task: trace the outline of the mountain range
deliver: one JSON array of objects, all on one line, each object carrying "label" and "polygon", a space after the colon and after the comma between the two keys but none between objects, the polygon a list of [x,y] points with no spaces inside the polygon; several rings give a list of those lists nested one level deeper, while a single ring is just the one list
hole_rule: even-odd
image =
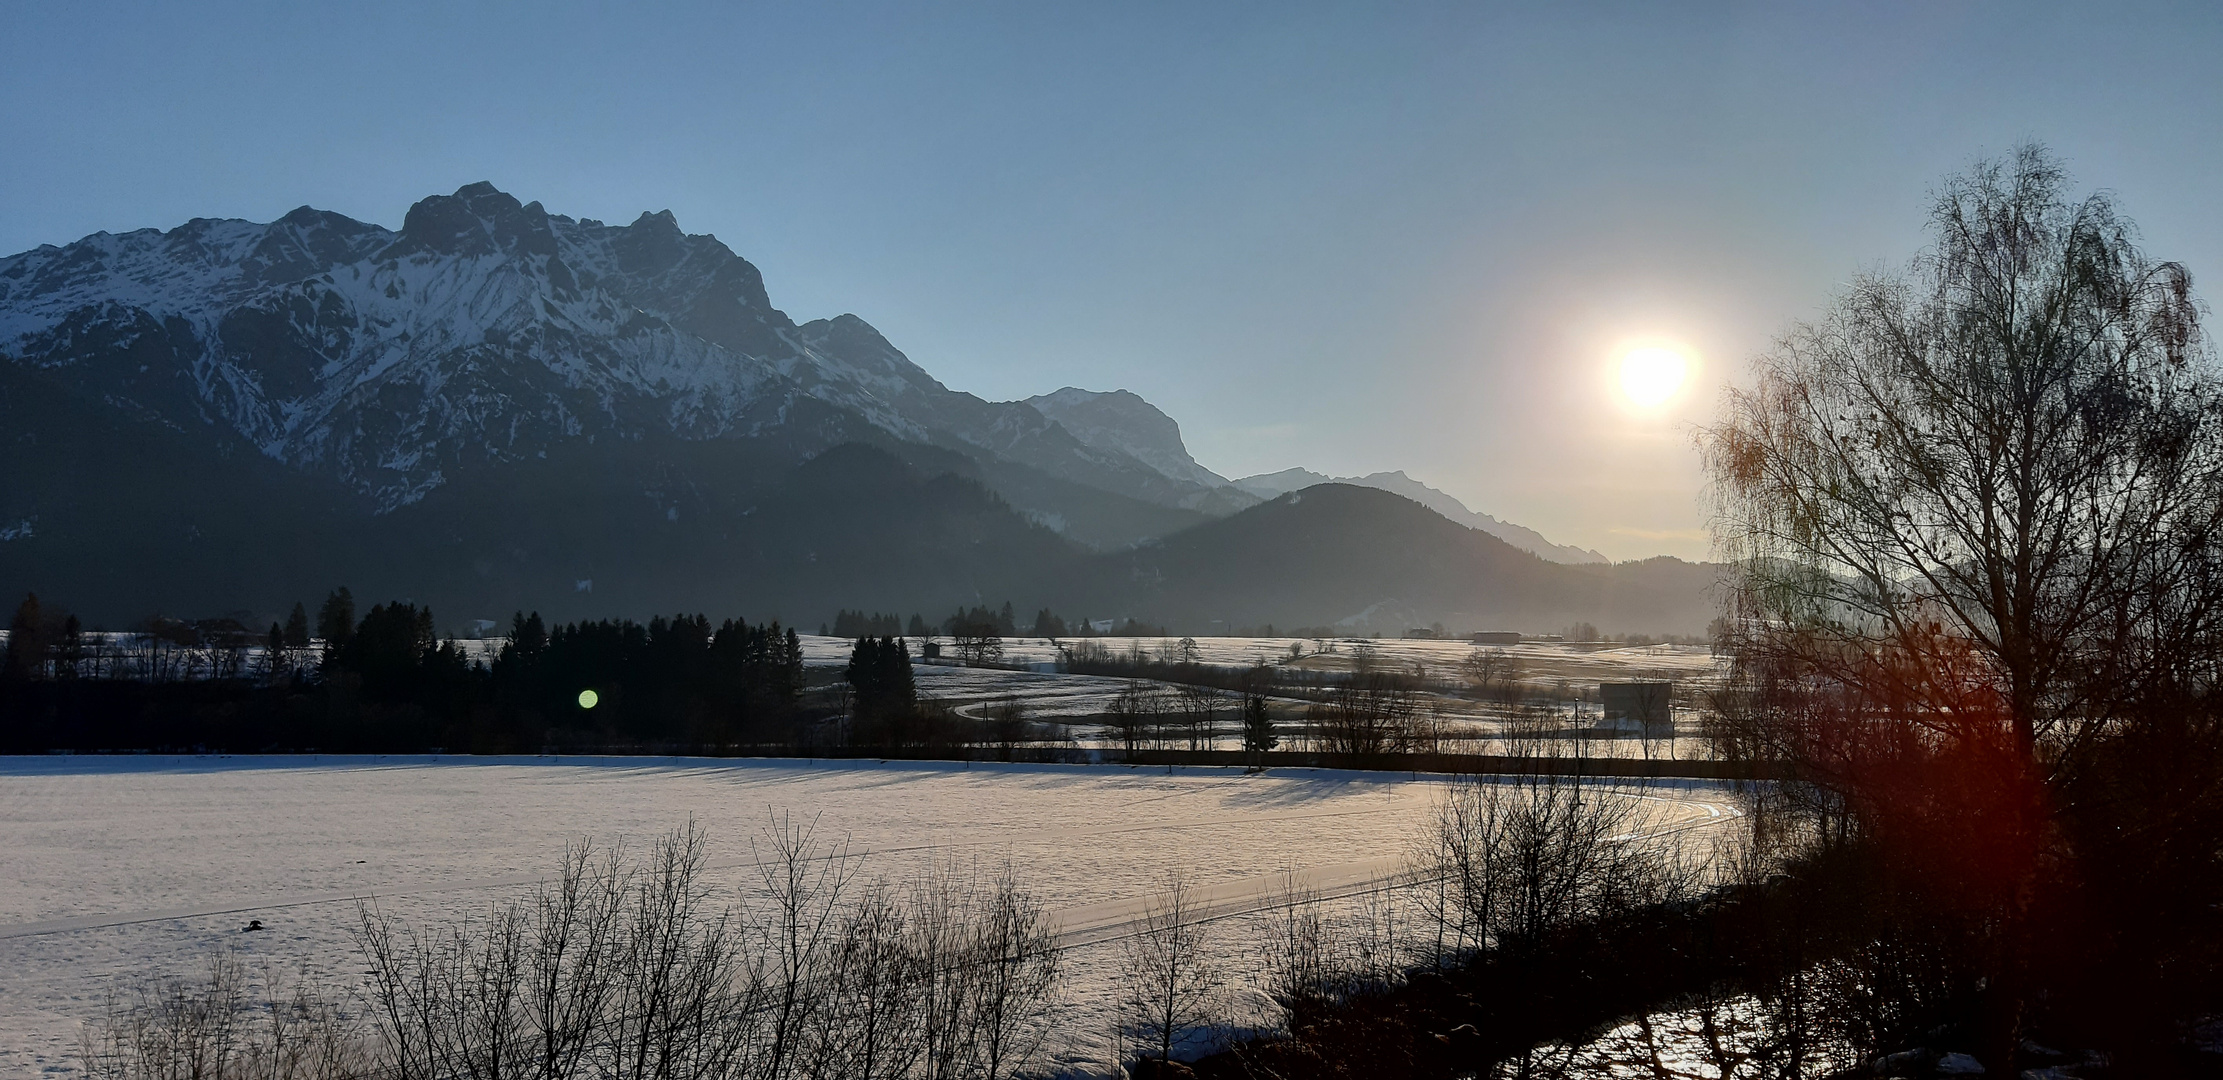
[{"label": "mountain range", "polygon": [[[1224,559],[1277,622],[1313,624],[1450,614],[1552,621],[1606,602],[1554,563],[1605,561],[1487,516],[1395,472],[1350,482],[1406,497],[1391,505],[1323,495],[1292,517],[1290,495],[1330,479],[1298,470],[1230,482],[1194,461],[1171,418],[1134,393],[1066,388],[1023,401],[993,402],[945,387],[854,314],[798,323],[771,304],[758,269],[712,236],[685,234],[667,211],[619,226],[558,215],[480,183],[412,205],[398,231],[305,206],[269,223],[199,218],[172,229],[101,234],[0,259],[0,568],[0,585],[37,590],[94,618],[117,623],[158,611],[272,610],[346,581],[361,595],[418,598],[457,618],[535,607],[557,616],[685,609],[817,619],[841,606],[931,611],[1004,598],[1198,627],[1246,605],[1224,592],[1165,593],[1162,583]],[[1259,525],[1343,535],[1353,514],[1373,522],[1364,561],[1449,568],[1438,596],[1425,579],[1346,575],[1348,588],[1303,576],[1262,579],[1239,544],[1289,541]],[[1633,630],[1686,630],[1705,621],[1702,598],[1626,610]],[[1686,582],[1626,572],[1680,597]],[[1224,611],[1189,610],[1206,594]]]}]

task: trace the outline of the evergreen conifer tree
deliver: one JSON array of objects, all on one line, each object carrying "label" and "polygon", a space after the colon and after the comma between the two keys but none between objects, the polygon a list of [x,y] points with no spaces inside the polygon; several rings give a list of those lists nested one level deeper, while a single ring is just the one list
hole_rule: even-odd
[{"label": "evergreen conifer tree", "polygon": [[1260,664],[1243,677],[1242,725],[1244,749],[1255,756],[1277,748],[1279,741],[1268,707],[1268,693],[1272,680],[1271,670]]},{"label": "evergreen conifer tree", "polygon": [[505,651],[514,650],[519,659],[536,660],[549,644],[549,636],[541,616],[537,611],[527,615],[521,611],[513,614],[510,642]]},{"label": "evergreen conifer tree", "polygon": [[[793,628],[788,628],[782,641],[780,675],[777,691],[782,704],[791,704],[805,682],[803,655],[798,635]],[[771,626],[772,633],[776,635],[779,629],[776,620]]]},{"label": "evergreen conifer tree", "polygon": [[890,707],[906,712],[912,711],[916,704],[916,694],[907,643],[902,638],[890,637],[884,639],[880,658],[882,690]]},{"label": "evergreen conifer tree", "polygon": [[349,589],[343,585],[330,594],[320,609],[317,622],[317,634],[324,642],[328,653],[343,648],[354,636],[356,627],[355,604]]},{"label": "evergreen conifer tree", "polygon": [[79,666],[84,658],[83,626],[78,617],[72,613],[64,619],[59,636],[51,644],[54,674],[59,678],[72,678],[79,674]]},{"label": "evergreen conifer tree", "polygon": [[285,646],[291,648],[305,648],[311,644],[310,624],[304,605],[297,601],[285,622],[283,632],[283,641]]},{"label": "evergreen conifer tree", "polygon": [[273,622],[266,637],[264,663],[267,676],[274,681],[285,666],[287,644],[284,631],[279,623]]},{"label": "evergreen conifer tree", "polygon": [[854,717],[870,725],[909,714],[916,706],[916,695],[907,645],[901,637],[860,637],[854,646],[846,673],[854,694]]},{"label": "evergreen conifer tree", "polygon": [[0,673],[10,680],[27,680],[42,675],[46,651],[45,630],[40,603],[36,595],[27,593],[11,620],[4,665]]}]

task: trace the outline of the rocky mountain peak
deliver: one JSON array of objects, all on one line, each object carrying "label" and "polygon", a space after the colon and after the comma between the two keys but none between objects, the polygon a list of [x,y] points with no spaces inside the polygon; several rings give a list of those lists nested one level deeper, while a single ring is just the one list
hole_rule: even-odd
[{"label": "rocky mountain peak", "polygon": [[558,245],[547,213],[538,202],[524,204],[485,181],[464,185],[452,195],[427,197],[408,209],[396,248],[399,254],[418,252],[463,257],[494,255],[555,257]]},{"label": "rocky mountain peak", "polygon": [[643,211],[635,220],[630,227],[643,236],[667,237],[675,243],[685,235],[679,227],[674,214],[668,209],[654,211]]}]

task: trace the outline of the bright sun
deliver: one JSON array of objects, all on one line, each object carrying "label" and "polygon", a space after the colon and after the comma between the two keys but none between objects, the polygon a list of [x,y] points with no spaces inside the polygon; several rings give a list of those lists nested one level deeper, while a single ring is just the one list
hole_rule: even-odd
[{"label": "bright sun", "polygon": [[1674,396],[1684,382],[1688,368],[1688,361],[1682,353],[1670,348],[1650,346],[1635,348],[1624,354],[1620,367],[1620,380],[1622,391],[1633,404],[1646,408],[1658,406]]}]

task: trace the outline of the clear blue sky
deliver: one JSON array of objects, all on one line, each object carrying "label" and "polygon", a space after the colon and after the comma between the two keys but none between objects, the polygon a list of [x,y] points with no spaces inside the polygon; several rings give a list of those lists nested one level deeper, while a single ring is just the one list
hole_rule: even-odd
[{"label": "clear blue sky", "polygon": [[[800,319],[855,311],[952,387],[1003,399],[1070,386],[1138,391],[1179,419],[1199,460],[1230,476],[1300,465],[1337,475],[1400,468],[1492,513],[1619,557],[1706,551],[1689,426],[1711,412],[1717,386],[1790,320],[1812,314],[1853,270],[1901,261],[1917,247],[1928,192],[1940,176],[2030,138],[2050,143],[2086,185],[2115,189],[2158,255],[2188,262],[2198,283],[2223,272],[2223,39],[2214,5],[1858,4],[1399,5],[1017,4],[401,5],[15,4],[0,5],[0,251],[211,215],[267,220],[304,203],[395,226],[412,200],[482,178],[559,213],[619,220],[668,207],[689,231],[714,233],[762,268],[775,302]],[[1616,345],[1643,335],[1679,340],[1701,358],[1699,384],[1663,414],[1631,414],[1608,386]]]}]

